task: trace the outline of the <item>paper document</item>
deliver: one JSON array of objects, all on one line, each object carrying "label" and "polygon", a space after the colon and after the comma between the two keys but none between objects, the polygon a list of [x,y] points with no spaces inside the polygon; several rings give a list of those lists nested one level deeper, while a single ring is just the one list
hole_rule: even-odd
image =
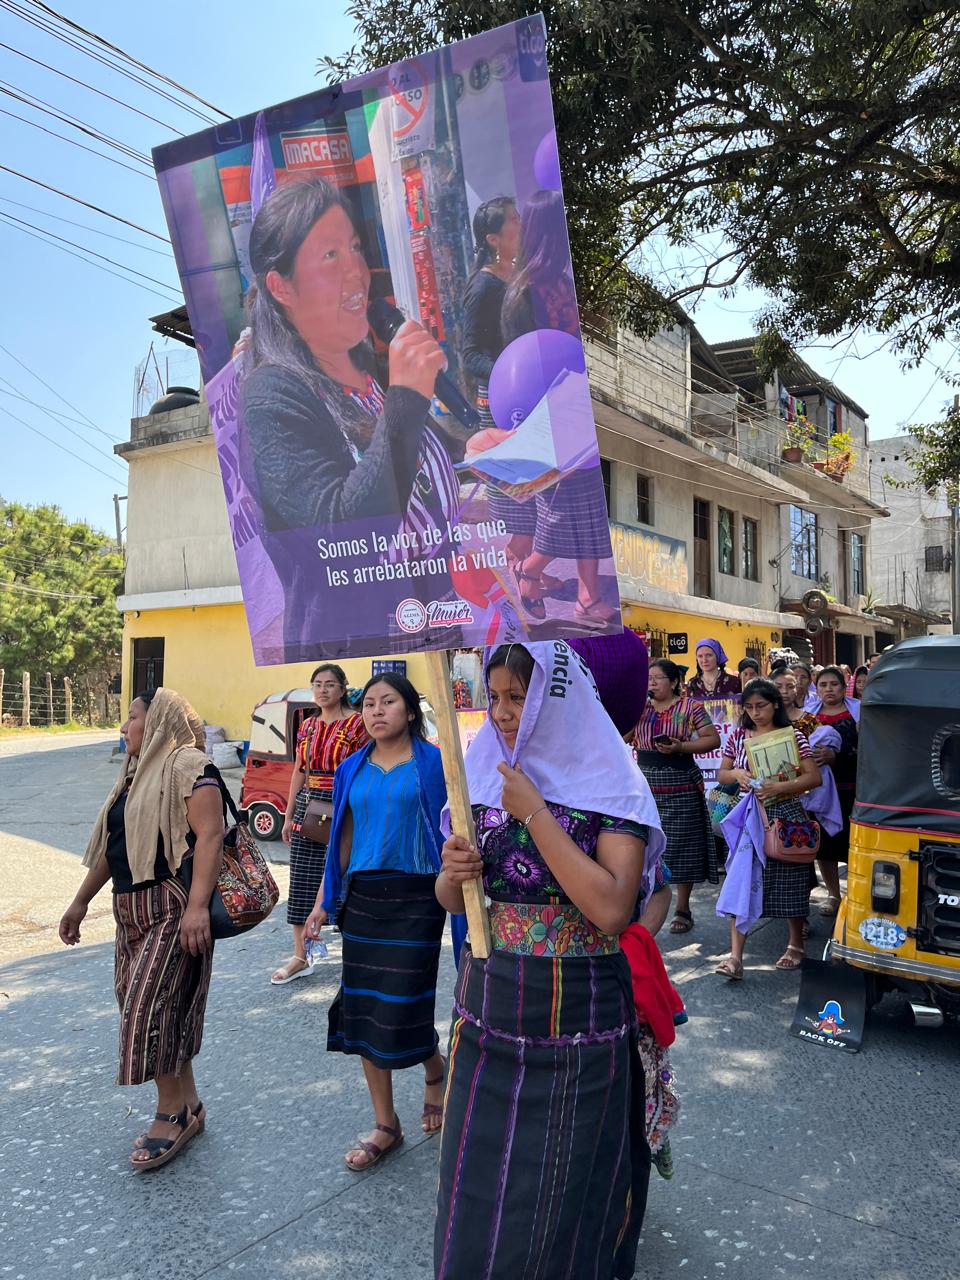
[{"label": "paper document", "polygon": [[506,491],[522,487],[532,492],[577,469],[598,465],[599,457],[595,434],[584,430],[584,422],[592,420],[589,384],[586,373],[566,371],[558,377],[541,400],[508,439],[460,464],[458,469],[474,471]]}]

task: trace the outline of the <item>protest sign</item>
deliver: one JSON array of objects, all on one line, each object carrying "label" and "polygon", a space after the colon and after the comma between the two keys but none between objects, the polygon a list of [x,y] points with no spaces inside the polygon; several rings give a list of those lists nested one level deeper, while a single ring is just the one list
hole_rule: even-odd
[{"label": "protest sign", "polygon": [[739,724],[740,710],[738,701],[731,698],[701,699],[703,706],[720,735],[720,745],[715,751],[705,754],[699,754],[694,757],[703,775],[707,792],[715,785],[722,758],[732,735]]},{"label": "protest sign", "polygon": [[[155,166],[210,407],[255,660],[267,664],[620,632],[619,599],[566,233],[542,18],[536,16],[156,148]],[[423,326],[412,337],[404,317]]]}]

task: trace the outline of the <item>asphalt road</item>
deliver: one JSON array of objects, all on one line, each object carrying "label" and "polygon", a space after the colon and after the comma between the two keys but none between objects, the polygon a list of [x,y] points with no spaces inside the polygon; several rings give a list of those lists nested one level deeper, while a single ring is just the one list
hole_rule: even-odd
[{"label": "asphalt road", "polygon": [[[121,1090],[113,1085],[116,1026],[108,920],[95,922],[89,943],[68,952],[57,948],[49,917],[70,895],[79,873],[78,852],[111,778],[110,739],[78,743],[0,743],[0,864],[4,869],[3,941],[19,927],[19,955],[0,969],[0,1280],[162,1280],[429,1279],[437,1142],[419,1135],[420,1073],[397,1075],[398,1109],[408,1135],[401,1152],[368,1176],[350,1174],[341,1156],[369,1121],[358,1062],[324,1052],[326,1010],[338,983],[336,953],[309,979],[272,989],[265,976],[287,945],[283,911],[242,940],[218,945],[198,1079],[209,1110],[208,1131],[170,1168],[137,1177],[128,1168],[129,1145],[151,1108],[150,1088]],[[868,1023],[864,1053],[841,1056],[789,1036],[797,979],[772,968],[783,947],[782,926],[762,926],[747,948],[751,967],[743,984],[726,983],[712,973],[726,929],[712,915],[712,894],[702,891],[694,899],[698,927],[684,938],[661,937],[670,971],[692,1015],[672,1051],[684,1108],[674,1138],[676,1174],[670,1183],[654,1175],[637,1277],[853,1280],[954,1280],[960,1273],[960,1160],[957,1150],[960,1033],[954,1028],[917,1032],[898,1000],[886,999]],[[437,1025],[446,1032],[454,967],[448,954],[442,963]],[[810,953],[821,950],[825,929],[819,925]]]}]

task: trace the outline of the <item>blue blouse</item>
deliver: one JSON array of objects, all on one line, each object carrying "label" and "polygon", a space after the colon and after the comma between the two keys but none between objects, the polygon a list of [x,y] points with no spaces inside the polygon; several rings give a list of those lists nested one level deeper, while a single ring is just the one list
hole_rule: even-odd
[{"label": "blue blouse", "polygon": [[436,875],[436,870],[427,853],[422,822],[417,768],[413,759],[385,771],[368,756],[358,771],[350,787],[349,804],[353,819],[353,831],[350,855],[345,879],[359,872],[392,870],[413,874]]}]

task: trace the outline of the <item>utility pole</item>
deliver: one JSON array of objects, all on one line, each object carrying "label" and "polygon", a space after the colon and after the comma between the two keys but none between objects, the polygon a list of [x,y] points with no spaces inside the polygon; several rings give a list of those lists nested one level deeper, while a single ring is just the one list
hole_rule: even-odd
[{"label": "utility pole", "polygon": [[128,500],[126,495],[113,494],[113,499],[115,511],[116,539],[117,547],[118,551],[122,551],[123,544],[122,539],[122,531],[119,502]]}]

